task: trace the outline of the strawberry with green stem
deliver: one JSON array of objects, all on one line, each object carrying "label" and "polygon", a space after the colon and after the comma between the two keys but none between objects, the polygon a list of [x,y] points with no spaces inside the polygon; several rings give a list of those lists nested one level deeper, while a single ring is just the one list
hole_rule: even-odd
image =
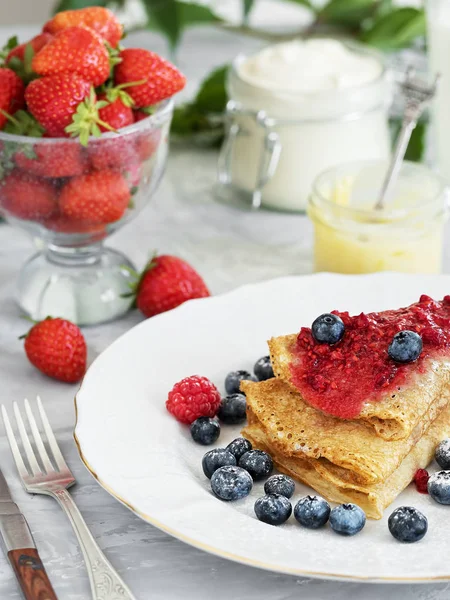
[{"label": "strawberry with green stem", "polygon": [[100,111],[111,105],[106,99],[99,100],[96,95],[95,90],[91,88],[89,96],[84,99],[77,107],[73,115],[71,123],[65,127],[65,132],[72,137],[79,137],[80,143],[84,146],[88,146],[89,136],[101,137],[102,131],[110,131],[117,132],[116,128],[105,121],[100,117]]},{"label": "strawberry with green stem", "polygon": [[36,36],[26,43],[18,45],[11,49],[5,60],[6,65],[17,73],[25,83],[29,83],[32,80],[37,77],[32,68],[32,63],[34,56],[52,40],[53,36],[47,33],[43,33]]},{"label": "strawberry with green stem", "polygon": [[106,8],[96,6],[75,10],[70,10],[59,12],[49,21],[44,26],[43,30],[48,33],[55,34],[70,27],[76,26],[81,27],[87,27],[95,31],[115,49],[123,35],[123,27],[112,11]]},{"label": "strawberry with green stem", "polygon": [[107,49],[102,39],[95,31],[80,27],[70,27],[59,32],[35,55],[32,61],[32,68],[35,73],[42,76],[54,75],[60,73],[69,73],[76,74],[96,87],[102,85],[110,76],[110,61]]},{"label": "strawberry with green stem", "polygon": [[24,84],[18,75],[8,68],[0,68],[0,129],[3,129],[10,115],[20,109],[24,107]]},{"label": "strawberry with green stem", "polygon": [[142,275],[130,270],[136,281],[130,285],[132,291],[126,297],[135,297],[136,305],[146,317],[151,317],[175,308],[188,300],[207,297],[211,295],[204,281],[194,268],[185,261],[175,256],[163,255],[158,256],[155,254],[147,265]]},{"label": "strawberry with green stem", "polygon": [[36,323],[25,336],[25,351],[28,359],[39,371],[52,378],[69,383],[76,383],[83,377],[86,371],[87,355],[87,346],[83,335],[78,326],[65,319],[47,317],[49,318]]},{"label": "strawberry with green stem", "polygon": [[130,88],[129,93],[135,103],[135,108],[148,107],[172,96],[184,88],[186,80],[183,74],[173,65],[155,53],[144,49],[128,48],[120,52],[121,61],[115,68],[114,72],[116,85],[143,80],[146,82]]},{"label": "strawberry with green stem", "polygon": [[78,107],[86,98],[90,97],[92,101],[96,100],[95,92],[88,81],[75,74],[67,73],[61,73],[34,80],[26,87],[25,97],[29,111],[45,130],[47,135],[51,137],[67,137],[66,128],[72,124]]}]

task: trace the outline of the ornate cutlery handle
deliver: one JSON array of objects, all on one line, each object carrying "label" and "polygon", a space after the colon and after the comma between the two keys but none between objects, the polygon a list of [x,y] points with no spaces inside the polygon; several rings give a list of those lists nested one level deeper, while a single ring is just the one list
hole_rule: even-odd
[{"label": "ornate cutlery handle", "polygon": [[92,594],[94,600],[135,600],[134,596],[106,558],[98,546],[93,537],[75,503],[69,493],[65,488],[50,492],[67,514],[79,541],[83,553],[91,584]]}]

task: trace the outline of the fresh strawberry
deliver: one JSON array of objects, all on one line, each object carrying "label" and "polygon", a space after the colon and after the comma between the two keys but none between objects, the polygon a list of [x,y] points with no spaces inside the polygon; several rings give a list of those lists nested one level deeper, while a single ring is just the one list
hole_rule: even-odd
[{"label": "fresh strawberry", "polygon": [[4,179],[0,185],[0,206],[7,212],[13,216],[18,218],[30,220],[38,220],[49,217],[56,209],[57,205],[57,193],[54,187],[48,182],[32,175],[15,170]]},{"label": "fresh strawberry", "polygon": [[32,60],[32,68],[34,72],[42,76],[54,75],[61,73],[70,73],[78,75],[95,86],[101,85],[108,79],[110,72],[110,65],[109,54],[101,37],[93,31],[80,27],[71,27],[58,33],[54,37]]},{"label": "fresh strawberry", "polygon": [[88,221],[94,224],[105,224],[114,222],[120,219],[128,206],[131,198],[131,194],[126,181],[120,173],[113,171],[98,171],[89,174],[74,178],[62,189],[59,203],[61,214],[70,219]]},{"label": "fresh strawberry", "polygon": [[33,37],[30,41],[17,46],[11,50],[6,58],[6,65],[12,60],[10,59],[16,58],[23,62],[25,58],[25,52],[28,45],[32,47],[33,54],[37,54],[43,47],[53,39],[53,36],[49,33],[43,33]]},{"label": "fresh strawberry", "polygon": [[7,68],[0,68],[0,129],[3,129],[8,119],[8,115],[12,114],[24,106],[24,85],[22,81],[15,72]]},{"label": "fresh strawberry", "polygon": [[150,115],[147,113],[143,111],[139,110],[134,110],[134,120],[135,122],[139,122],[143,120],[148,118]]},{"label": "fresh strawberry", "polygon": [[68,135],[64,129],[73,122],[73,117],[80,103],[91,94],[91,84],[74,73],[61,73],[32,81],[26,89],[25,96],[28,108],[31,113],[44,128],[50,137],[64,137]]},{"label": "fresh strawberry", "polygon": [[93,168],[100,171],[112,169],[126,170],[132,165],[139,164],[139,158],[136,147],[134,137],[130,135],[112,138],[98,142],[94,140],[88,145],[88,152],[91,164]]},{"label": "fresh strawberry", "polygon": [[176,67],[156,54],[144,49],[125,49],[120,52],[121,61],[115,68],[115,83],[119,85],[142,81],[146,82],[130,87],[127,91],[134,101],[135,108],[146,107],[153,105],[173,95],[183,89],[186,82],[185,78]]},{"label": "fresh strawberry", "polygon": [[209,291],[200,275],[186,262],[176,256],[162,255],[151,259],[135,287],[137,306],[146,317],[151,317],[175,308],[188,300],[211,296]]},{"label": "fresh strawberry", "polygon": [[44,25],[43,31],[53,34],[73,26],[88,27],[95,31],[115,49],[123,35],[123,30],[122,26],[116,17],[110,10],[100,7],[89,7],[83,9],[75,10],[71,10],[60,12]]},{"label": "fresh strawberry", "polygon": [[30,362],[39,370],[46,375],[55,379],[69,383],[76,383],[83,377],[86,371],[87,353],[87,346],[81,330],[74,324],[69,321],[58,318],[48,318],[33,326],[25,338],[25,352]]},{"label": "fresh strawberry", "polygon": [[42,223],[46,228],[57,233],[72,234],[95,234],[95,240],[103,239],[107,233],[105,225],[92,224],[90,221],[79,221],[73,220],[59,214],[57,214],[47,219],[43,220]]},{"label": "fresh strawberry", "polygon": [[54,178],[62,178],[80,175],[86,170],[86,158],[82,146],[76,141],[64,141],[59,143],[38,143],[32,148],[36,158],[30,158],[23,152],[17,152],[14,160],[18,167],[28,172],[41,177]]},{"label": "fresh strawberry", "polygon": [[161,136],[162,134],[161,129],[155,129],[138,134],[136,138],[136,150],[141,161],[147,160],[158,150],[161,140]]},{"label": "fresh strawberry", "polygon": [[[134,116],[131,107],[126,105],[120,97],[111,102],[108,101],[107,93],[99,96],[99,101],[107,101],[108,105],[98,110],[100,120],[110,125],[113,129],[118,130],[131,124],[134,123]],[[100,131],[109,131],[102,125],[100,125]]]}]

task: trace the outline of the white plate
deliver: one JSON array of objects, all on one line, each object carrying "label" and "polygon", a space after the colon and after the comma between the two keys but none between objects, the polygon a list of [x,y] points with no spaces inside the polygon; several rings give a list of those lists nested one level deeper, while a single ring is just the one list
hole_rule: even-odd
[{"label": "white plate", "polygon": [[[400,307],[416,301],[423,292],[440,299],[450,291],[450,276],[414,276],[391,274],[364,276],[321,275],[281,279],[244,287],[222,296],[190,302],[173,311],[143,322],[112,344],[92,365],[77,396],[78,420],[75,433],[81,456],[89,470],[105,489],[144,519],[172,535],[203,550],[246,564],[275,571],[315,577],[398,582],[450,580],[450,509],[439,505],[410,486],[386,512],[383,521],[369,521],[361,533],[351,538],[339,537],[327,527],[319,531],[302,529],[292,517],[284,526],[274,527],[258,522],[253,513],[254,500],[263,493],[263,485],[257,482],[250,497],[236,503],[221,502],[213,496],[201,468],[201,459],[207,449],[192,442],[187,427],[182,426],[164,409],[167,393],[175,382],[186,376],[197,373],[207,376],[222,389],[225,375],[231,370],[242,368],[250,370],[257,358],[267,353],[266,341],[269,337],[298,331],[301,325],[309,325],[317,315],[333,309],[348,310],[352,313]],[[393,508],[404,504],[417,506],[429,519],[429,534],[419,543],[404,546],[392,538],[387,527],[387,519]],[[223,426],[217,446],[223,446],[239,434],[239,428]],[[298,484],[293,501],[310,492],[309,488]]]}]

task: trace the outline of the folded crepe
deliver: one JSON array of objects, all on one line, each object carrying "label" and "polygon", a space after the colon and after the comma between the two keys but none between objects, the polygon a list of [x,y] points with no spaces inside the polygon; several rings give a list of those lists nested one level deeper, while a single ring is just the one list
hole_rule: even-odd
[{"label": "folded crepe", "polygon": [[[424,420],[429,423],[430,419],[430,412],[436,414],[436,405],[442,398],[447,396],[450,385],[450,357],[435,357],[424,360],[419,370],[414,371],[415,366],[411,364],[411,374],[406,384],[400,385],[374,401],[368,401],[363,404],[361,412],[353,419],[373,429],[376,435],[386,440],[401,440],[413,436]],[[289,384],[295,391],[299,391],[293,379],[291,366],[299,359],[296,353],[297,334],[275,337],[268,341],[272,363],[276,377]],[[358,369],[356,364],[352,374],[354,381],[354,385],[358,386]]]},{"label": "folded crepe", "polygon": [[385,482],[400,465],[405,457],[420,440],[431,424],[448,404],[450,399],[450,389],[445,389],[443,395],[433,404],[414,429],[408,439],[389,442],[379,437],[371,430],[358,421],[347,421],[332,417],[315,409],[303,401],[302,397],[283,381],[275,378],[261,382],[242,381],[241,386],[247,397],[247,409],[248,425],[243,432],[244,437],[252,437],[269,445],[275,456],[281,457],[311,465],[319,476],[334,484],[369,485]]}]

